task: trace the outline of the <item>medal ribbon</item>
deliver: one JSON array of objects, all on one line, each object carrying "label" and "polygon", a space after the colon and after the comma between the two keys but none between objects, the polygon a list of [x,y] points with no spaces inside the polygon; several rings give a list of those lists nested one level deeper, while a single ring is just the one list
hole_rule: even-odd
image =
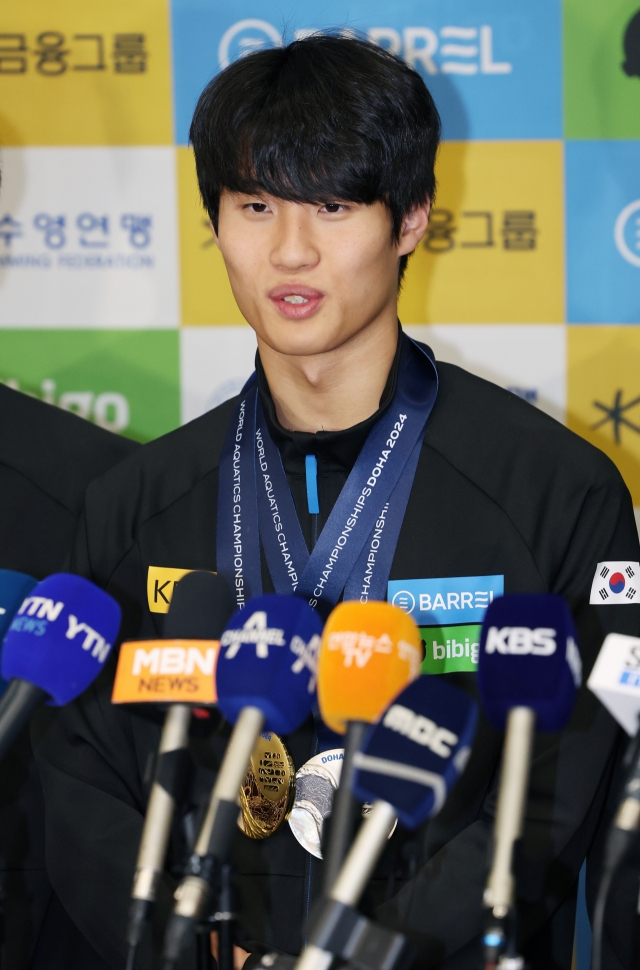
[{"label": "medal ribbon", "polygon": [[234,589],[238,607],[261,591],[258,533],[277,594],[299,594],[326,613],[337,603],[344,589],[346,599],[385,599],[388,578],[420,452],[425,427],[437,395],[438,380],[435,363],[428,350],[401,333],[400,365],[396,391],[391,405],[370,432],[311,554],[307,549],[279,453],[270,436],[261,409],[255,375],[248,381],[227,433],[221,458],[219,482],[217,568]]}]

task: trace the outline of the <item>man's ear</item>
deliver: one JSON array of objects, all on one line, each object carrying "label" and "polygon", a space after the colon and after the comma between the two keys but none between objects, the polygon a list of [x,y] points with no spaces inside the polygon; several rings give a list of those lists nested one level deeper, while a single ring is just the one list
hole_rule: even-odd
[{"label": "man's ear", "polygon": [[414,251],[427,231],[429,217],[431,204],[430,199],[427,197],[424,203],[411,209],[404,217],[397,248],[398,256],[406,255]]},{"label": "man's ear", "polygon": [[214,242],[218,249],[220,248],[219,243],[218,236],[215,230],[212,220],[209,220],[209,223],[211,230],[213,236]]}]

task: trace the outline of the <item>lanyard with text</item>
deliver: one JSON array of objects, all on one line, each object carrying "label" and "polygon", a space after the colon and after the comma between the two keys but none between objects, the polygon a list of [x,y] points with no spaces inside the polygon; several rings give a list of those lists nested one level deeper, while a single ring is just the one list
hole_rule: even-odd
[{"label": "lanyard with text", "polygon": [[247,598],[262,593],[259,545],[261,541],[276,593],[300,595],[325,612],[336,604],[344,590],[344,599],[384,600],[390,570],[419,457],[425,426],[436,399],[438,383],[436,367],[429,350],[402,334],[397,388],[391,405],[370,432],[311,554],[307,549],[279,453],[268,432],[260,404],[255,374],[248,382],[227,432],[220,462],[217,531],[217,567],[233,589],[237,606],[244,606]]}]

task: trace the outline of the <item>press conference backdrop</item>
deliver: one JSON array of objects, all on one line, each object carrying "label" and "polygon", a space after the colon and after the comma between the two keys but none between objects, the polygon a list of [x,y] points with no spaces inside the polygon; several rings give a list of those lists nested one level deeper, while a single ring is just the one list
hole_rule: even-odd
[{"label": "press conference backdrop", "polygon": [[4,6],[0,19],[0,380],[143,442],[161,434],[236,393],[252,368],[255,339],[236,306],[198,198],[187,129],[198,94],[211,77],[238,56],[320,29],[352,30],[397,53],[423,75],[442,113],[445,139],[438,161],[439,191],[428,234],[411,261],[400,303],[400,317],[411,333],[428,341],[441,359],[456,362],[504,386],[563,421],[616,460],[640,508],[640,0],[245,0],[112,0],[106,5],[77,0],[29,0]]}]

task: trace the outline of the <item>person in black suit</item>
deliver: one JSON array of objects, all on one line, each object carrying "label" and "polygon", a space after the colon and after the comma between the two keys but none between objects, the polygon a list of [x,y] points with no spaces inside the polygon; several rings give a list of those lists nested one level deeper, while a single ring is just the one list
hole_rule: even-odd
[{"label": "person in black suit", "polygon": [[[88,483],[140,447],[136,442],[117,436],[78,417],[0,384],[0,568],[23,572],[39,579],[64,568],[73,540]],[[4,943],[2,949],[2,970],[63,970],[101,970],[104,964],[66,913],[52,889],[45,866],[43,798],[27,728],[0,767],[0,877],[4,901]]]}]

